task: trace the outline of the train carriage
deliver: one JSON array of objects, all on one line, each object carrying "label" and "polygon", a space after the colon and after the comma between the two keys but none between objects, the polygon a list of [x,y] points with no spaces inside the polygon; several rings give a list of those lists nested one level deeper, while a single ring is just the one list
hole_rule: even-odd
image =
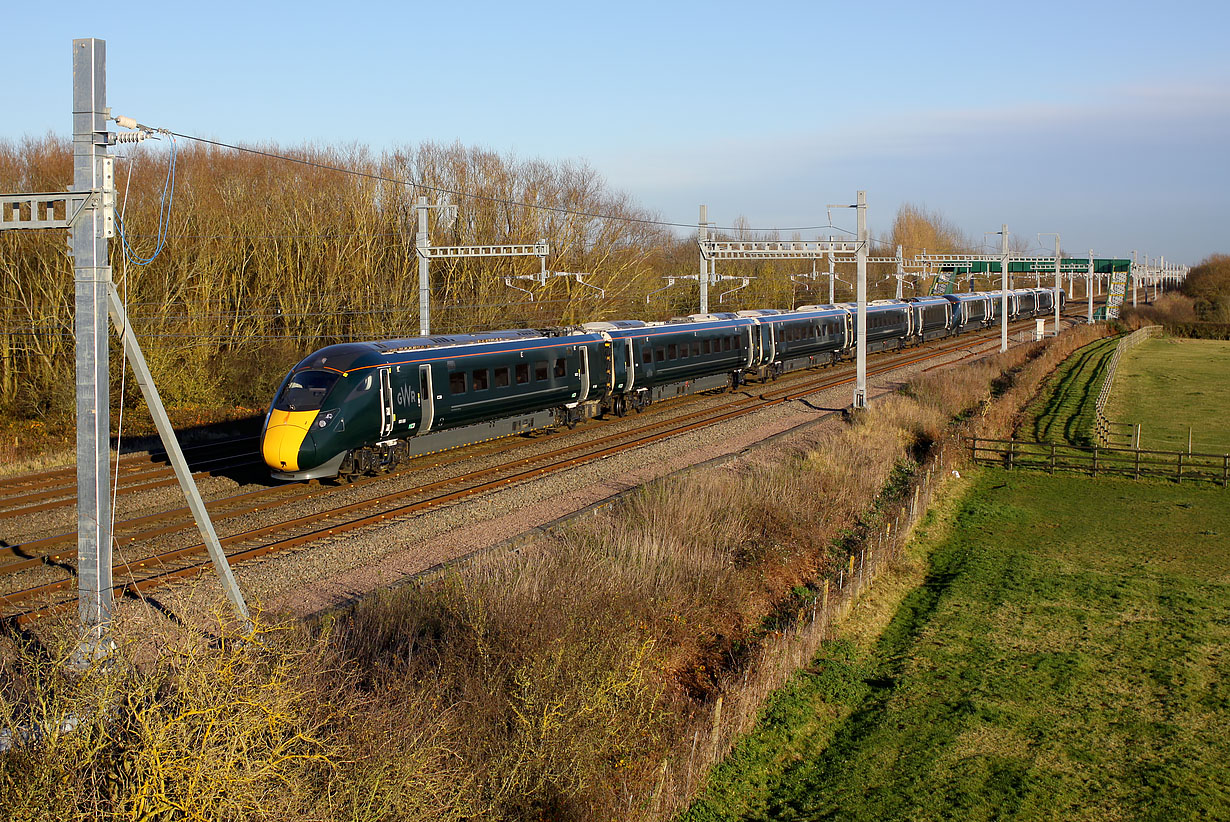
[{"label": "train carriage", "polygon": [[915,342],[921,342],[949,335],[952,331],[951,327],[953,311],[953,304],[942,296],[907,299],[908,309],[912,315],[913,338]]},{"label": "train carriage", "polygon": [[[867,349],[869,354],[889,348],[903,348],[913,331],[912,317],[907,303],[894,300],[878,300],[867,303]],[[857,303],[847,303],[842,305],[851,315],[851,334],[855,334],[855,326],[857,314]],[[853,335],[849,344],[854,345]]]},{"label": "train carriage", "polygon": [[985,326],[989,321],[989,301],[987,295],[982,293],[945,294],[943,298],[947,300],[953,305],[952,328],[957,334]]},{"label": "train carriage", "polygon": [[1016,311],[1014,316],[1018,318],[1022,318],[1035,316],[1039,310],[1037,289],[1019,289],[1014,292],[1016,300]]},{"label": "train carriage", "polygon": [[[529,329],[482,334],[438,336],[379,342],[338,344],[321,349],[299,363],[284,382],[266,418],[261,452],[278,479],[309,479],[341,473],[359,473],[398,462],[411,453],[406,439],[493,421],[493,417],[519,419],[518,415],[574,405],[610,389],[604,338],[598,334],[555,336]],[[521,427],[539,427],[557,422],[557,414],[522,420]],[[506,426],[495,425],[490,433],[499,437]],[[318,453],[326,441],[328,454]]]},{"label": "train carriage", "polygon": [[648,323],[629,321],[614,323],[588,323],[582,328],[606,333],[622,354],[623,367],[629,377],[626,383],[616,388],[616,395],[608,405],[618,414],[628,407],[640,409],[657,399],[731,384],[733,376],[751,365],[755,359],[753,323],[733,315],[698,315],[666,323]]},{"label": "train carriage", "polygon": [[841,357],[849,345],[851,324],[850,315],[844,308],[837,306],[804,306],[794,311],[760,310],[738,312],[739,316],[753,318],[759,325],[761,343],[759,360],[752,366],[752,373],[762,378],[775,377],[786,371],[831,364]]}]

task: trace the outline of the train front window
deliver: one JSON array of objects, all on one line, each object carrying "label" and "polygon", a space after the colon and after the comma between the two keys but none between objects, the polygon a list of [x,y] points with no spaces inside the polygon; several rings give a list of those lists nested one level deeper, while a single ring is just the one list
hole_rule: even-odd
[{"label": "train front window", "polygon": [[339,377],[339,373],[319,370],[304,370],[293,375],[279,394],[274,406],[276,410],[299,412],[320,410],[326,396]]}]

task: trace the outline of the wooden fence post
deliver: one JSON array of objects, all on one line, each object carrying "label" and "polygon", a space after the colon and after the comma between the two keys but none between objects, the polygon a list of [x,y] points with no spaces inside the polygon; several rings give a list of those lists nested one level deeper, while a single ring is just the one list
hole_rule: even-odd
[{"label": "wooden fence post", "polygon": [[1093,445],[1092,469],[1092,473],[1095,478],[1097,476],[1098,468],[1098,458],[1099,450],[1097,445]]},{"label": "wooden fence post", "polygon": [[1135,460],[1135,479],[1139,481],[1140,475],[1140,453],[1139,449],[1134,450]]},{"label": "wooden fence post", "polygon": [[1010,439],[1008,443],[1008,463],[1007,467],[1009,471],[1013,468],[1014,456],[1015,440]]},{"label": "wooden fence post", "polygon": [[1056,445],[1053,441],[1050,445],[1050,474],[1054,475],[1056,468]]},{"label": "wooden fence post", "polygon": [[1182,451],[1178,453],[1177,474],[1177,481],[1181,484],[1183,473],[1183,459],[1184,455]]},{"label": "wooden fence post", "polygon": [[716,763],[717,759],[720,736],[720,726],[722,714],[723,702],[723,695],[719,694],[715,702],[713,714],[713,724],[710,741],[710,763]]}]

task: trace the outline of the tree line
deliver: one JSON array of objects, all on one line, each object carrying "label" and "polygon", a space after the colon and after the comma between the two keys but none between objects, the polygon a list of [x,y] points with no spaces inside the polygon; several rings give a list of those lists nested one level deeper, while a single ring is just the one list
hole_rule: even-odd
[{"label": "tree line", "polygon": [[[112,271],[166,403],[262,407],[287,369],[308,351],[337,341],[414,336],[418,328],[415,201],[426,194],[434,207],[428,222],[432,245],[550,243],[549,270],[584,273],[592,288],[571,278],[550,278],[545,286],[519,278],[506,285],[505,277],[538,273],[537,257],[436,260],[432,262],[432,330],[442,333],[519,326],[539,327],[613,318],[660,319],[696,311],[696,284],[683,282],[667,290],[664,278],[698,271],[695,235],[680,237],[581,161],[524,160],[476,147],[427,143],[375,153],[366,148],[258,146],[264,155],[179,140],[173,190],[164,194],[170,146],[143,144],[116,158],[117,205],[134,255],[149,256],[155,247],[163,198],[170,197],[165,248],[144,267],[125,260],[119,240],[111,243]],[[74,409],[72,260],[61,231],[11,231],[0,234],[0,410],[17,417],[68,418]],[[721,262],[721,274],[751,279],[735,293],[727,282],[711,289],[711,310],[777,307],[827,301],[827,281],[811,281],[809,261]],[[71,141],[51,136],[0,143],[0,191],[66,191],[72,176]],[[906,205],[874,254],[887,256],[898,242],[910,249],[958,250],[968,245],[959,231],[934,212]],[[872,296],[892,296],[891,265],[872,268]],[[776,234],[753,232],[742,219],[718,239],[773,240]],[[851,283],[852,266],[842,265],[839,278]],[[850,298],[850,287],[839,284],[839,299]],[[345,175],[324,165],[360,172]]]}]

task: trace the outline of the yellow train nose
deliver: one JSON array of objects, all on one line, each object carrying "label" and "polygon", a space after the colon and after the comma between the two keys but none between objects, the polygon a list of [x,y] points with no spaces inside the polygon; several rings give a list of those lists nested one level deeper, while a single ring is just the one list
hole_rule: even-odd
[{"label": "yellow train nose", "polygon": [[271,412],[262,442],[262,455],[267,465],[276,470],[291,472],[299,470],[298,460],[301,447],[317,412],[313,411],[301,412],[275,410]]}]

